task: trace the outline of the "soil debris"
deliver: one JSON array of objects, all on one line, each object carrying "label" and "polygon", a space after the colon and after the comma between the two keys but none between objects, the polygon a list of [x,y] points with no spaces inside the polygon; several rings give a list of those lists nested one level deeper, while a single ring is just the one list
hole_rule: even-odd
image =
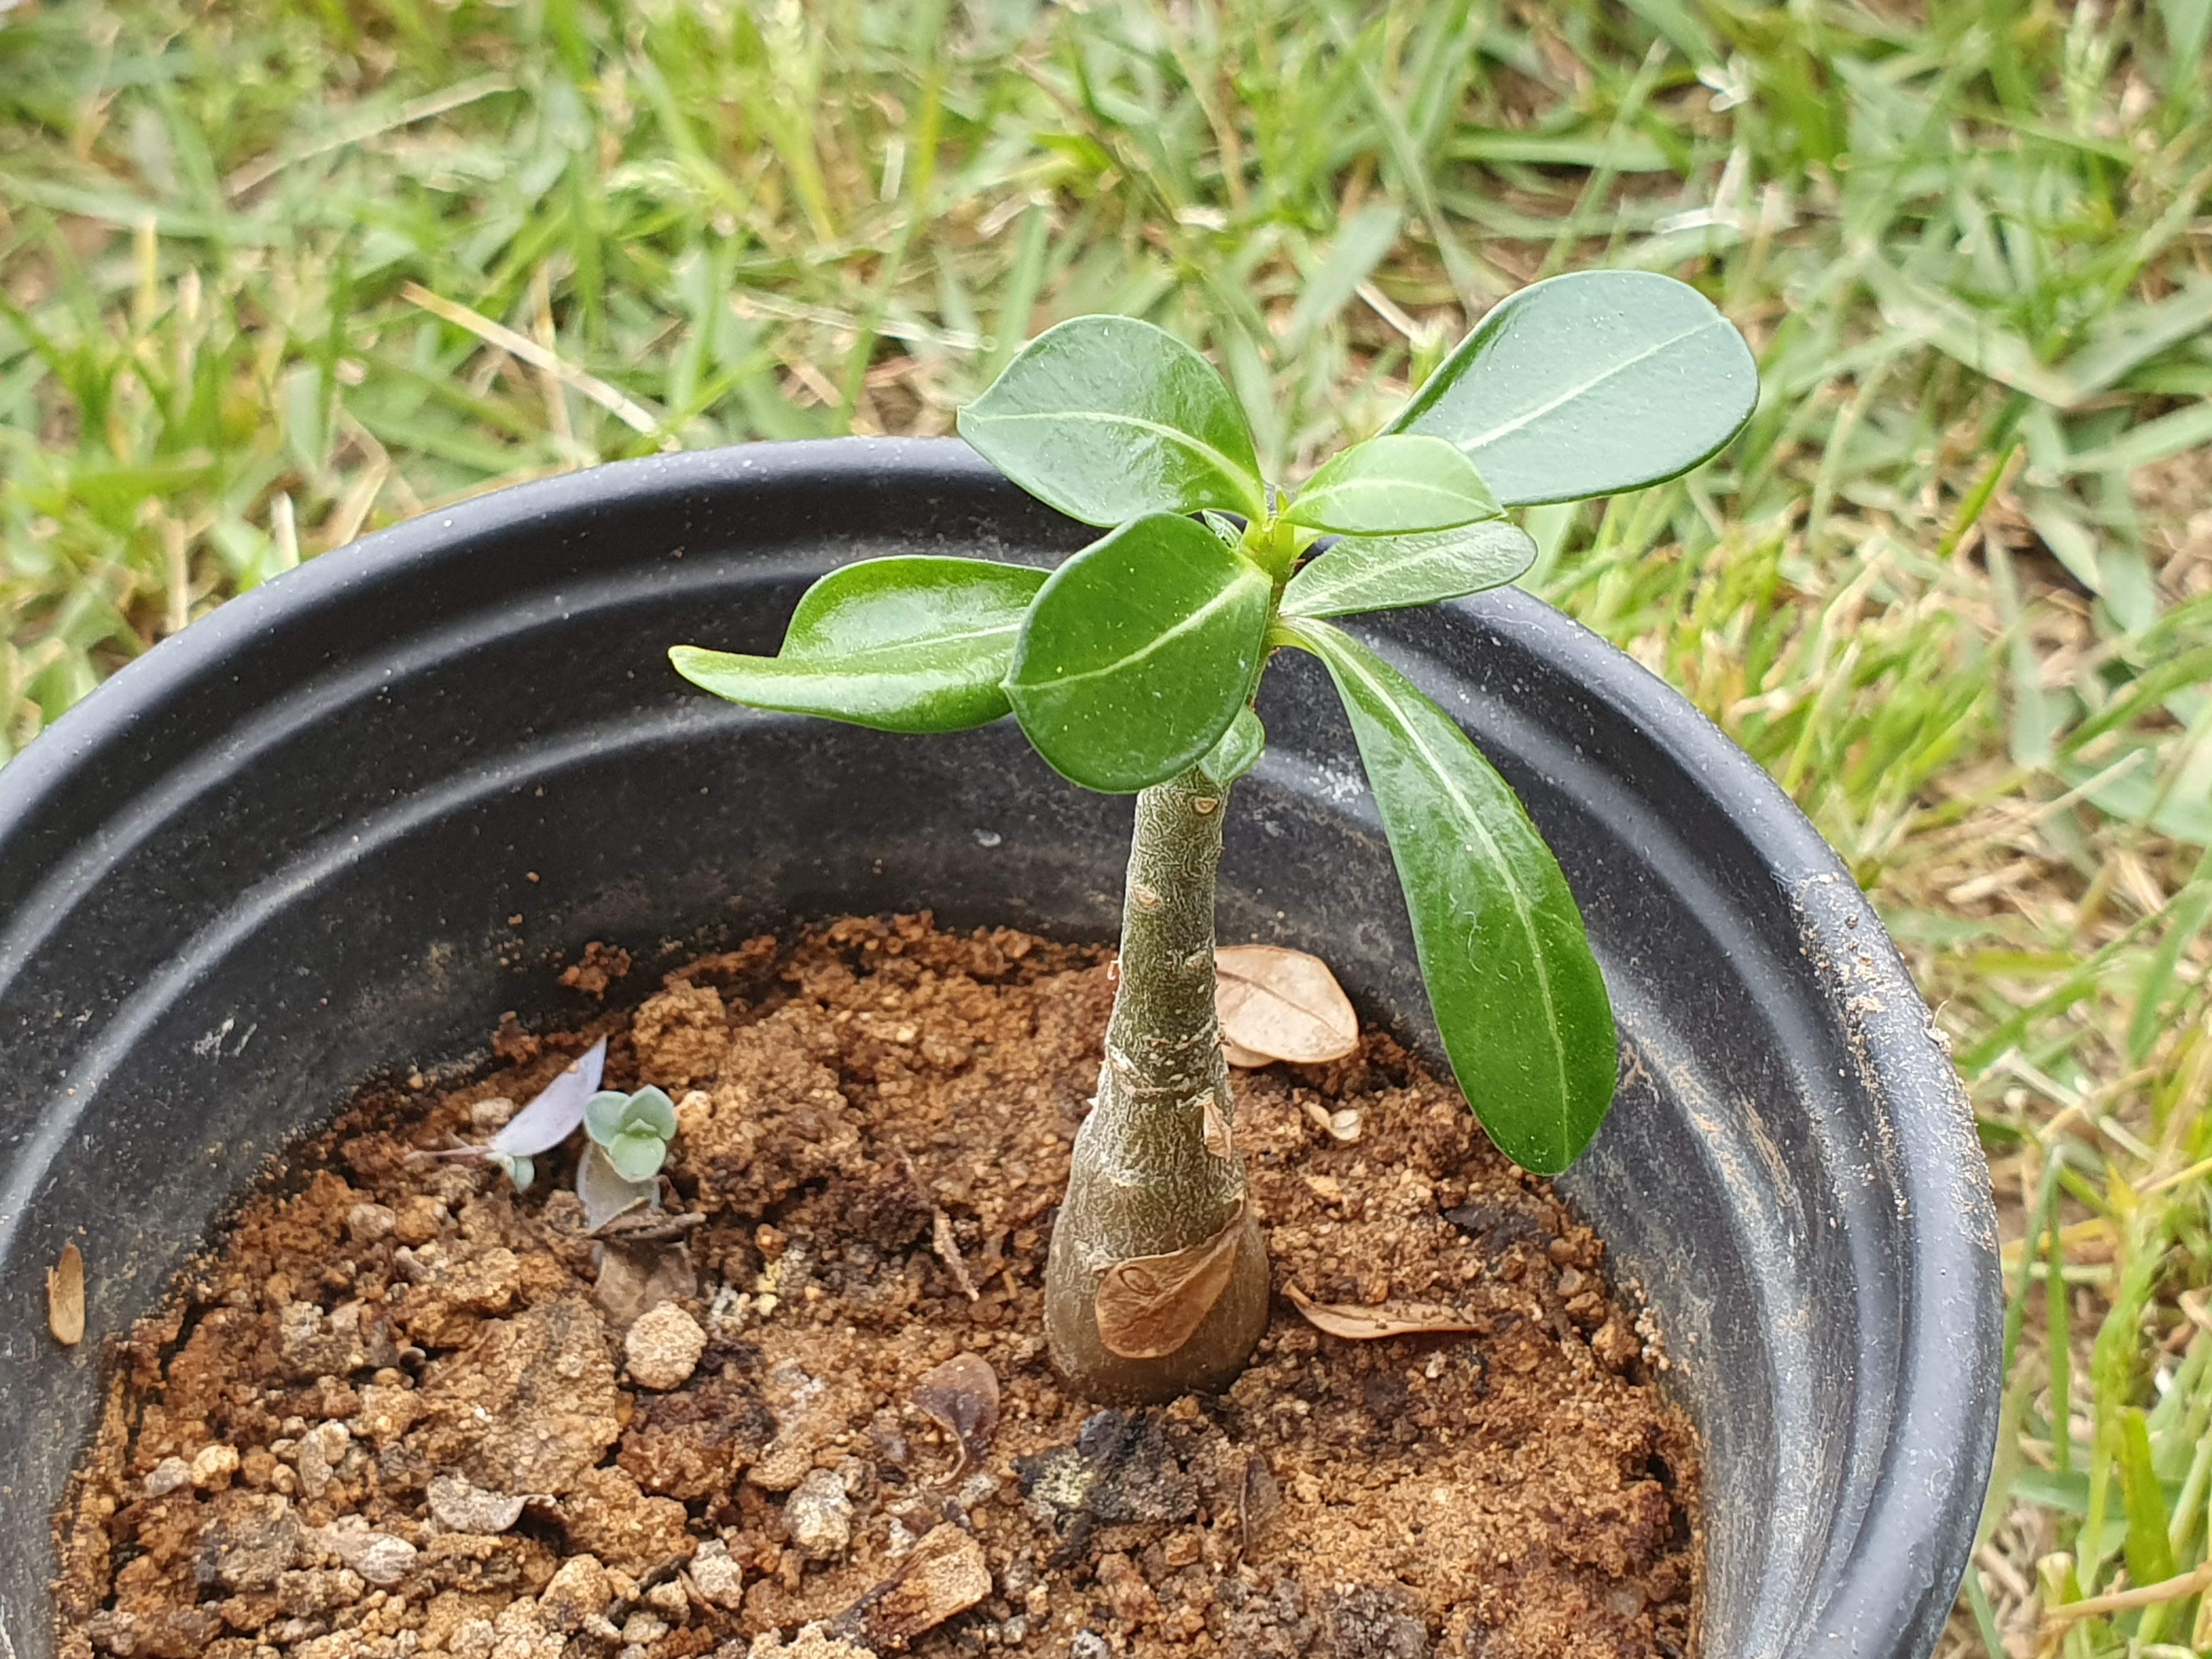
[{"label": "soil debris", "polygon": [[1358,1048],[1360,1033],[1356,1013],[1331,970],[1316,956],[1280,946],[1256,945],[1222,947],[1217,951],[1217,1012],[1231,1064],[1249,1069],[1277,1060],[1316,1064],[1342,1059]]},{"label": "soil debris", "polygon": [[707,1334],[692,1316],[673,1300],[661,1302],[631,1324],[623,1343],[629,1378],[646,1389],[663,1392],[677,1389],[690,1378],[707,1346]]},{"label": "soil debris", "polygon": [[1285,1295],[1311,1325],[1330,1334],[1348,1340],[1370,1340],[1400,1335],[1474,1333],[1483,1327],[1450,1308],[1418,1303],[1386,1303],[1371,1308],[1315,1303],[1294,1283],[1285,1285]]},{"label": "soil debris", "polygon": [[953,1437],[959,1457],[946,1480],[957,1480],[970,1465],[980,1462],[988,1449],[998,1425],[1000,1395],[998,1379],[988,1362],[975,1353],[962,1353],[933,1368],[916,1385],[912,1396],[915,1407]]},{"label": "soil debris", "polygon": [[79,1247],[72,1243],[64,1246],[55,1266],[47,1270],[46,1285],[50,1331],[58,1342],[74,1347],[82,1340],[85,1328],[85,1290],[83,1261]]},{"label": "soil debris", "polygon": [[[106,1425],[59,1519],[57,1611],[70,1659],[945,1659],[977,1653],[1124,1659],[1678,1659],[1695,1648],[1697,1447],[1651,1382],[1662,1357],[1607,1285],[1602,1249],[1549,1192],[1486,1148],[1458,1095],[1380,1035],[1328,1064],[1239,1072],[1233,1121],[1283,1296],[1255,1363],[1225,1395],[1139,1412],[1097,1412],[1062,1391],[1041,1340],[1042,1271],[1070,1145],[1096,1085],[1112,983],[1107,955],[1001,931],[955,935],[903,918],[849,921],[691,963],[628,1015],[592,1007],[582,1033],[489,1033],[497,1063],[465,1085],[368,1093],[250,1200],[166,1307],[113,1347]],[[526,1193],[483,1159],[428,1157],[502,1126],[605,1036],[607,1086],[667,1090],[679,1121],[647,1242],[591,1236],[574,1191],[574,1146],[546,1149]],[[1455,1311],[1469,1329],[1340,1340],[1299,1316],[1290,1290],[1371,1324],[1418,1304]]]}]

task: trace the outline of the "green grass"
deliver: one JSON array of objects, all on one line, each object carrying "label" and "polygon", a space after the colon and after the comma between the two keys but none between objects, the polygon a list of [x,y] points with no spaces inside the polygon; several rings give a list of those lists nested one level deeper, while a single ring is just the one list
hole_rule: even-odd
[{"label": "green grass", "polygon": [[1597,508],[1538,509],[1539,588],[1682,686],[1794,792],[1876,898],[1957,1048],[2004,1201],[2016,1335],[1997,1481],[1949,1654],[2174,1655],[2212,1627],[2189,1598],[2052,1621],[2050,1608],[2204,1563],[2212,1445],[2212,1219],[2203,1165],[2212,1146],[2212,0],[2134,4],[1699,0],[1369,7],[1327,0],[641,0],[272,1],[213,6],[79,0],[0,16],[0,761],[112,670],[228,596],[368,529],[499,483],[662,447],[854,431],[939,432],[1030,331],[1091,309],[1145,313],[1210,349],[1247,397],[1270,468],[1307,467],[1346,428],[1370,431],[1489,301],[1537,276],[1590,262],[1668,270],[1699,282],[1753,338],[1766,395],[1748,433],[1695,478]]}]

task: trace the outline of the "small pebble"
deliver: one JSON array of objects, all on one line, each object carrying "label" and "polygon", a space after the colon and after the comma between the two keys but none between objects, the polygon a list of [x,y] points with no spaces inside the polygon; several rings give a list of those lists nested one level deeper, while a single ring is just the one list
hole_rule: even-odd
[{"label": "small pebble", "polygon": [[630,1378],[644,1388],[661,1391],[676,1389],[690,1379],[706,1346],[706,1334],[690,1315],[673,1302],[664,1302],[641,1316],[632,1326],[625,1340],[625,1355]]},{"label": "small pebble", "polygon": [[439,1523],[451,1531],[484,1535],[502,1534],[516,1523],[525,1505],[525,1499],[481,1489],[458,1475],[441,1474],[432,1478],[428,1489],[428,1505]]},{"label": "small pebble", "polygon": [[785,1504],[784,1517],[794,1545],[807,1557],[815,1560],[829,1560],[842,1556],[850,1546],[853,1507],[843,1484],[833,1471],[814,1468],[803,1478]]},{"label": "small pebble", "polygon": [[1094,1632],[1084,1631],[1077,1634],[1072,1640],[1069,1650],[1070,1659],[1110,1659],[1111,1651],[1109,1643],[1103,1636]]},{"label": "small pebble", "polygon": [[189,1471],[190,1482],[196,1487],[204,1490],[221,1490],[226,1488],[240,1468],[241,1460],[236,1449],[227,1444],[217,1443],[206,1446],[192,1459]]},{"label": "small pebble", "polygon": [[699,1547],[688,1568],[692,1583],[703,1598],[714,1606],[734,1611],[743,1605],[743,1572],[739,1563],[731,1557],[726,1544],[720,1540],[711,1540]]},{"label": "small pebble", "polygon": [[173,1455],[161,1460],[146,1477],[145,1488],[148,1496],[156,1498],[167,1495],[191,1483],[192,1480],[192,1466],[180,1456]]},{"label": "small pebble", "polygon": [[603,1613],[615,1596],[606,1571],[596,1557],[586,1554],[570,1557],[553,1576],[540,1595],[538,1607],[552,1629],[563,1632],[576,1629],[586,1620]]},{"label": "small pebble", "polygon": [[1330,1114],[1327,1125],[1328,1132],[1333,1139],[1341,1143],[1357,1142],[1360,1138],[1363,1126],[1361,1115],[1357,1109],[1346,1108]]},{"label": "small pebble", "polygon": [[371,1584],[387,1585],[398,1583],[413,1565],[418,1551],[404,1539],[379,1531],[325,1528],[319,1536],[324,1548]]},{"label": "small pebble", "polygon": [[388,1206],[373,1202],[363,1202],[356,1205],[348,1213],[346,1225],[349,1236],[356,1243],[372,1244],[391,1237],[398,1227],[397,1213]]},{"label": "small pebble", "polygon": [[512,1099],[503,1097],[494,1097],[474,1103],[469,1109],[471,1126],[480,1131],[496,1131],[504,1127],[516,1113],[516,1104]]}]

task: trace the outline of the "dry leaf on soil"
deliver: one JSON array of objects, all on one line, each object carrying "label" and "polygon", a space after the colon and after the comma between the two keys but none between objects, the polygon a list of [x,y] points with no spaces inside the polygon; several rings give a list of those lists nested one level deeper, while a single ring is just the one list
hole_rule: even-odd
[{"label": "dry leaf on soil", "polygon": [[1327,1334],[1350,1340],[1363,1340],[1417,1334],[1468,1334],[1480,1329],[1456,1310],[1439,1305],[1407,1302],[1386,1303],[1372,1306],[1314,1303],[1295,1283],[1285,1286],[1285,1294],[1306,1321]]},{"label": "dry leaf on soil", "polygon": [[999,1419],[1000,1389],[995,1373],[988,1363],[975,1353],[963,1353],[933,1368],[920,1380],[912,1394],[915,1406],[953,1435],[959,1449],[959,1462],[947,1479],[956,1478],[972,1463],[980,1462],[988,1447]]},{"label": "dry leaf on soil", "polygon": [[1217,1009],[1229,1063],[1247,1067],[1277,1060],[1310,1064],[1337,1059],[1353,1052],[1358,1042],[1358,1023],[1351,1004],[1328,967],[1315,956],[1279,946],[1255,945],[1224,947],[1217,951]]},{"label": "dry leaf on soil", "polygon": [[56,1267],[48,1269],[46,1277],[50,1328],[56,1340],[65,1346],[75,1346],[82,1340],[85,1328],[85,1294],[83,1261],[80,1249],[72,1243],[64,1248]]},{"label": "dry leaf on soil", "polygon": [[1112,1352],[1127,1358],[1152,1358],[1175,1352],[1188,1341],[1226,1288],[1234,1268],[1247,1200],[1240,1197],[1225,1226],[1210,1239],[1181,1252],[1115,1261],[1101,1277],[1093,1307],[1102,1341]]}]

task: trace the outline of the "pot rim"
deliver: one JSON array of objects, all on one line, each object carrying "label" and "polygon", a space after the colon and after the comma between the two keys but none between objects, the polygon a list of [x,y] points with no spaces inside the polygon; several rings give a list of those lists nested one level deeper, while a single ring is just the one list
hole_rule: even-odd
[{"label": "pot rim", "polygon": [[[1842,861],[1771,777],[1678,692],[1600,637],[1534,597],[1510,588],[1437,609],[1498,632],[1540,639],[1545,654],[1595,704],[1639,732],[1741,830],[1745,846],[1797,919],[1800,946],[1847,1033],[1863,1084],[1883,1107],[1893,1142],[1873,1152],[1893,1183],[1906,1245],[1899,1390],[1875,1468],[1844,1476],[1869,1488],[1850,1538],[1832,1540],[1826,1596],[1790,1644],[1791,1653],[1922,1653],[1948,1617],[1957,1581],[1937,1582],[1936,1560],[1964,1561],[1996,1443],[2001,1322],[1995,1221],[1985,1166],[1956,1071],[1894,947]],[[402,588],[485,536],[620,514],[628,504],[695,491],[721,493],[746,479],[776,487],[885,485],[913,499],[926,522],[935,488],[965,495],[1009,484],[958,439],[847,438],[741,446],[630,459],[498,489],[360,538],[241,594],[119,671],[0,770],[0,990],[24,965],[13,944],[59,853],[200,750],[218,746],[245,711],[225,690],[234,657],[274,635],[333,622],[362,597]],[[343,654],[343,631],[331,628],[332,656]]]}]

